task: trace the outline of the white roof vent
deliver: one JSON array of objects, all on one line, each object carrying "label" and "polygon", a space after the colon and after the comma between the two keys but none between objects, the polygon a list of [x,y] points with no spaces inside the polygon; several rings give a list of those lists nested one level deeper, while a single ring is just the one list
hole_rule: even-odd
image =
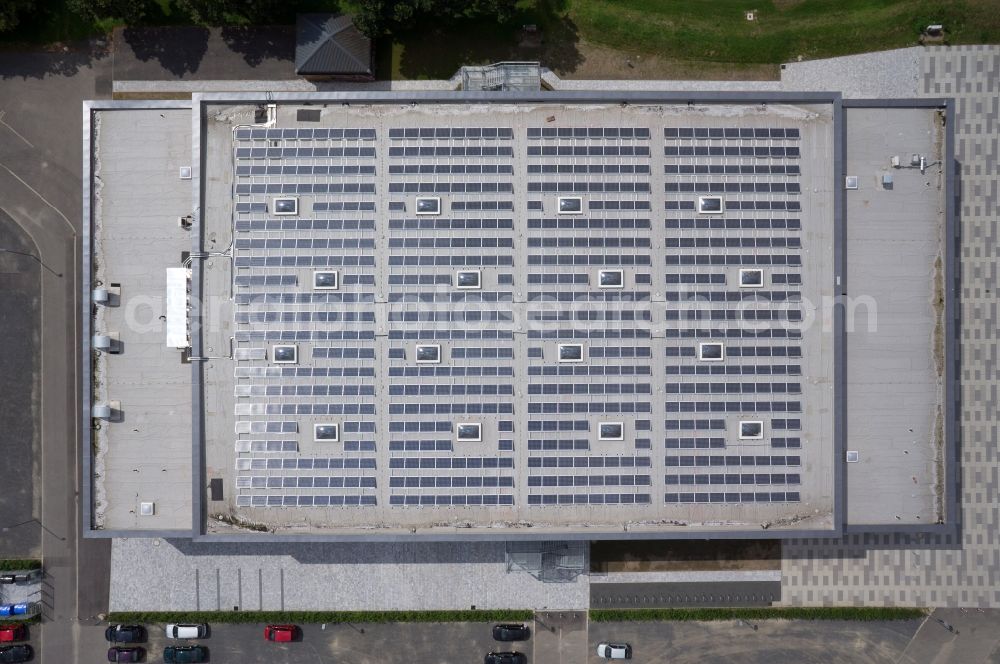
[{"label": "white roof vent", "polygon": [[94,335],[92,341],[92,347],[96,350],[107,351],[111,351],[115,342],[109,335]]},{"label": "white roof vent", "polygon": [[97,288],[92,290],[92,299],[94,303],[103,304],[107,304],[110,300],[110,294],[108,290],[103,288]]},{"label": "white roof vent", "polygon": [[141,502],[139,512],[140,516],[155,516],[155,502]]},{"label": "white roof vent", "polygon": [[92,406],[92,417],[99,419],[110,420],[112,416],[112,409],[110,405],[106,403],[97,403]]}]

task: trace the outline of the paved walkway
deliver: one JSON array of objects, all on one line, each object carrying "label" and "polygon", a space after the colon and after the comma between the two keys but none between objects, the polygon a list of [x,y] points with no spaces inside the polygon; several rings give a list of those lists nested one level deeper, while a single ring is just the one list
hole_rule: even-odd
[{"label": "paved walkway", "polygon": [[112,562],[111,610],[225,610],[237,606],[245,610],[386,610],[523,608],[565,610],[588,608],[589,584],[585,574],[568,583],[543,583],[527,572],[507,569],[504,542],[458,543],[346,544],[299,543],[279,544],[194,544],[189,541],[132,538],[114,540]]},{"label": "paved walkway", "polygon": [[961,504],[963,529],[960,537],[854,536],[838,542],[814,540],[788,542],[783,550],[783,601],[797,605],[891,605],[1000,607],[1000,510],[996,509],[1000,483],[998,442],[999,434],[996,389],[1000,333],[996,295],[1000,286],[1000,237],[997,223],[1000,207],[1000,46],[970,46],[966,47],[933,47],[922,52],[922,97],[956,97],[956,156],[961,166],[961,333]]}]

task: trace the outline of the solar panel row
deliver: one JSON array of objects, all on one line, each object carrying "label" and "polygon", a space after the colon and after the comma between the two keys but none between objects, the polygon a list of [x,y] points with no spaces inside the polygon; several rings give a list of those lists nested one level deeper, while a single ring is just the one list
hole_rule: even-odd
[{"label": "solar panel row", "polygon": [[[739,312],[731,308],[745,299],[719,269],[728,266],[801,266],[801,238],[767,235],[771,231],[801,230],[801,220],[758,215],[758,211],[801,210],[801,201],[770,197],[800,193],[800,165],[780,162],[800,157],[796,128],[664,128],[664,175],[722,175],[729,179],[667,181],[654,188],[650,146],[618,143],[651,140],[649,128],[528,127],[527,137],[544,143],[525,147],[526,194],[586,193],[585,215],[498,219],[483,215],[516,208],[514,181],[482,180],[483,175],[513,176],[513,146],[482,143],[514,139],[511,128],[390,128],[390,146],[310,145],[302,141],[376,140],[376,130],[269,129],[236,131],[236,231],[249,237],[235,241],[237,343],[293,339],[310,345],[302,354],[311,367],[238,366],[237,377],[250,382],[245,398],[373,397],[371,361],[388,361],[387,443],[390,505],[512,505],[513,495],[424,494],[421,489],[513,486],[514,478],[420,475],[422,469],[514,469],[514,440],[496,436],[515,427],[494,418],[514,411],[515,335],[498,327],[512,320],[512,293],[496,286],[514,286],[515,274],[496,269],[515,266],[514,252],[525,246],[528,284],[558,284],[562,290],[528,292],[527,320],[549,322],[549,328],[528,330],[528,339],[645,339],[649,345],[588,345],[587,362],[577,366],[548,365],[555,348],[531,347],[526,395],[527,485],[543,488],[579,487],[581,491],[528,493],[529,505],[650,503],[650,493],[592,494],[587,488],[609,484],[649,486],[650,475],[543,475],[542,468],[651,467],[651,457],[627,455],[627,448],[650,449],[649,422],[634,415],[653,412],[651,382],[586,382],[586,377],[650,376],[649,366],[635,367],[635,358],[652,359],[654,345],[679,362],[664,366],[665,375],[714,376],[735,373],[771,377],[801,374],[801,368],[783,362],[698,366],[694,346],[666,346],[629,322],[650,320],[648,292],[632,288],[651,281],[652,253],[665,254],[667,284],[698,283],[720,288],[693,293],[707,302],[714,330],[668,328],[666,337],[726,338],[728,358],[799,358],[799,346],[744,344],[743,338],[784,338],[778,325],[786,319],[766,307]],[[799,394],[802,386],[779,379],[749,383],[667,382],[660,405],[666,412],[793,413],[802,410],[799,402],[728,402],[715,397],[734,393]],[[374,505],[376,496],[239,495],[238,505]],[[344,308],[374,302],[379,272],[385,272],[389,353],[383,360],[374,353],[376,315]],[[623,414],[629,434],[621,443],[594,447],[595,420],[573,414]],[[294,293],[307,282],[303,269],[336,267],[347,293]],[[441,415],[475,415],[483,420],[475,455],[455,449],[455,418],[437,419]],[[333,446],[343,457],[330,470],[374,470],[375,458],[351,459],[349,452],[378,451],[376,441],[343,440]],[[663,244],[651,244],[651,218],[620,218],[619,210],[648,212],[655,189],[666,195]],[[446,342],[447,366],[415,366],[404,340]],[[269,219],[266,195],[290,194],[314,197],[296,219]],[[663,449],[724,450],[737,442],[728,436],[666,436]],[[594,293],[591,269],[626,267],[627,290]],[[718,218],[692,217],[694,192],[733,195]],[[620,309],[553,313],[534,307],[535,297],[555,302],[614,302]],[[451,287],[455,269],[481,270],[483,282],[475,295],[427,290]],[[313,489],[319,476],[277,476],[249,489]],[[463,214],[415,217],[414,193],[448,196],[437,208]],[[266,403],[262,413],[330,413],[330,403]],[[408,310],[413,296],[422,304],[484,302],[493,306],[472,312]],[[798,501],[798,492],[719,493],[735,502]],[[726,419],[706,421],[666,420],[666,431],[726,431]],[[374,402],[351,405],[354,412],[374,416],[362,422],[342,423],[342,432],[375,430]],[[385,222],[359,217],[376,212],[376,178],[387,178]],[[248,453],[275,454],[291,441],[252,441]],[[795,301],[800,292],[765,289],[756,294],[771,302]],[[798,482],[797,474],[755,473],[761,484]],[[667,502],[713,501],[718,494],[665,494]],[[800,285],[800,274],[773,272],[773,284]],[[683,236],[690,230],[755,233],[749,236]],[[750,335],[733,324],[747,318],[769,326]],[[797,429],[796,420],[777,417],[767,422],[775,430]],[[543,215],[552,203],[539,196],[523,205]],[[466,338],[491,339],[491,346],[459,346],[449,342]],[[373,474],[352,478],[358,487],[376,488]],[[786,447],[799,446],[799,438],[773,438]],[[273,311],[247,311],[246,306],[272,304]],[[271,460],[251,457],[248,472]],[[273,424],[250,423],[248,436]],[[669,311],[666,321],[696,320]],[[677,290],[663,292],[668,303],[680,299]],[[377,173],[378,159],[388,159],[386,174]],[[468,375],[481,379],[474,384],[453,382]],[[315,219],[309,215],[332,212],[337,219]],[[343,383],[336,386],[311,383],[332,378]],[[594,329],[577,329],[580,321],[600,324]],[[371,235],[384,222],[387,238]],[[752,249],[752,253],[725,253],[732,247]],[[336,346],[312,345],[330,339],[344,342]],[[585,452],[585,456],[559,456],[565,450]],[[296,466],[265,466],[274,471],[303,468]],[[603,401],[584,401],[586,395],[602,395]],[[426,452],[447,452],[449,457],[428,457]],[[474,255],[455,250],[480,248]],[[331,473],[330,482],[348,479]]]}]

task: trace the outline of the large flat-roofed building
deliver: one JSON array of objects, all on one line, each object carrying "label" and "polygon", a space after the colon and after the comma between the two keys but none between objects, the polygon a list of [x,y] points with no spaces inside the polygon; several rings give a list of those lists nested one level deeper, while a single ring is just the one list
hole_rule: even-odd
[{"label": "large flat-roofed building", "polygon": [[88,106],[91,239],[87,299],[88,340],[99,345],[86,421],[99,423],[84,462],[94,480],[86,503],[92,534],[189,530],[196,538],[518,538],[709,537],[833,535],[849,528],[938,528],[950,525],[953,445],[951,275],[950,147],[944,101],[845,106],[838,94],[768,95],[371,93],[286,95],[267,101],[236,95],[198,95],[188,107]]}]

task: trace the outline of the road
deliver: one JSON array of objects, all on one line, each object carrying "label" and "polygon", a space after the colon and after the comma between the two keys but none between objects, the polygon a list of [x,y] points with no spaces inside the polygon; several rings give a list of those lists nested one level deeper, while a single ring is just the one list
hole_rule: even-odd
[{"label": "road", "polygon": [[23,235],[42,264],[35,267],[39,283],[39,315],[30,322],[37,331],[39,357],[31,371],[37,384],[37,408],[34,413],[39,444],[32,454],[41,488],[29,522],[18,527],[18,534],[35,533],[47,571],[42,593],[43,621],[32,634],[43,642],[38,661],[65,662],[72,653],[81,653],[83,644],[81,628],[106,609],[110,541],[80,541],[78,494],[79,471],[77,448],[79,418],[77,377],[78,279],[81,219],[82,99],[109,94],[108,59],[90,48],[52,53],[0,53],[0,159],[0,224],[6,237]]}]

